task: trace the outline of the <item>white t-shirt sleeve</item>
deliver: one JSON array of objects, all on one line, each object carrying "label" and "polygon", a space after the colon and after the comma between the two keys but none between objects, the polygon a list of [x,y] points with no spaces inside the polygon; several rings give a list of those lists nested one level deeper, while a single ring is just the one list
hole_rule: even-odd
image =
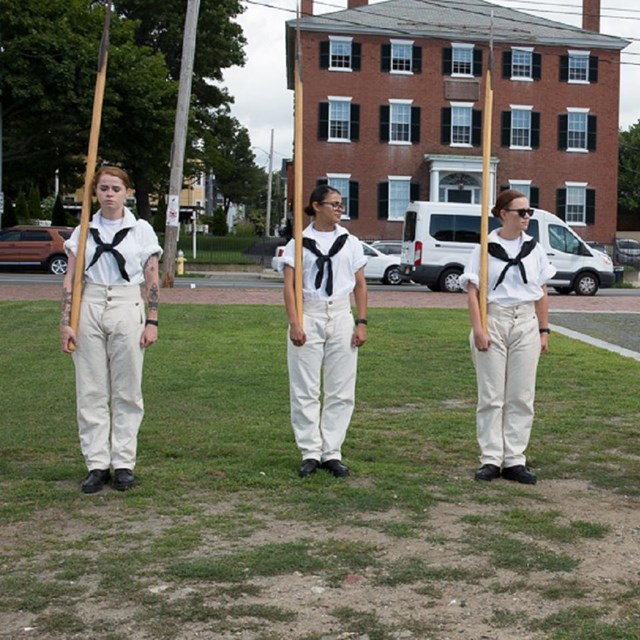
[{"label": "white t-shirt sleeve", "polygon": [[459,280],[459,284],[463,291],[467,291],[469,282],[479,288],[480,257],[480,245],[476,245],[473,250],[470,256],[464,271]]}]

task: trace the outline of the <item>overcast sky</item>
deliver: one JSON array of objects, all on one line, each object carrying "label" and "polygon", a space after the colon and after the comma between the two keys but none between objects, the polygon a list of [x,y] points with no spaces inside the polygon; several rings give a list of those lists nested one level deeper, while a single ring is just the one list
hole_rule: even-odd
[{"label": "overcast sky", "polygon": [[[248,42],[246,50],[247,65],[226,70],[223,83],[234,98],[232,114],[249,132],[258,164],[267,168],[271,133],[274,129],[274,149],[273,170],[279,169],[283,159],[292,157],[293,123],[293,92],[286,88],[285,22],[295,17],[297,0],[242,0],[245,11],[238,19]],[[601,33],[630,39],[637,37],[622,53],[621,80],[620,128],[627,129],[640,120],[640,40],[636,35],[640,30],[640,3],[626,0],[601,0]],[[530,12],[542,17],[577,26],[581,25],[582,0],[547,0],[535,3],[539,10]],[[337,11],[346,8],[347,0],[315,0],[315,14]],[[515,0],[494,0],[495,4],[523,11],[532,2]],[[381,0],[370,0],[371,5]]]}]

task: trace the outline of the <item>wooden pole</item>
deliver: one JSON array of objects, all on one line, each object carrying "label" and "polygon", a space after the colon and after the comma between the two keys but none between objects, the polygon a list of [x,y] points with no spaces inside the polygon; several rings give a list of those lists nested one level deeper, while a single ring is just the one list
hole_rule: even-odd
[{"label": "wooden pole", "polygon": [[481,235],[479,303],[480,307],[480,315],[483,332],[487,333],[487,305],[488,283],[488,237],[489,219],[490,179],[491,143],[492,129],[493,91],[492,79],[493,67],[493,10],[491,16],[491,31],[489,60],[486,73],[484,86],[485,92],[483,120],[483,129],[482,184],[481,211]]},{"label": "wooden pole", "polygon": [[[80,231],[73,282],[70,315],[70,325],[75,334],[77,334],[79,321],[85,258],[85,253],[93,191],[93,182],[97,160],[97,155],[106,77],[109,42],[109,32],[111,13],[111,0],[107,0],[104,25],[100,47],[92,117],[87,157],[80,225]],[[75,345],[70,344],[70,349]]]},{"label": "wooden pole", "polygon": [[293,218],[295,250],[294,261],[294,285],[296,309],[298,319],[301,325],[303,321],[303,292],[302,233],[304,208],[303,201],[303,92],[301,56],[300,22],[300,7],[298,6],[297,14],[296,37],[294,111],[295,118],[294,137],[294,197]]},{"label": "wooden pole", "polygon": [[172,149],[169,191],[167,205],[165,233],[161,283],[164,288],[173,287],[175,278],[175,267],[179,222],[179,207],[180,193],[182,189],[183,171],[191,91],[200,0],[188,0],[183,37],[182,54],[177,107],[174,128],[174,137]]}]

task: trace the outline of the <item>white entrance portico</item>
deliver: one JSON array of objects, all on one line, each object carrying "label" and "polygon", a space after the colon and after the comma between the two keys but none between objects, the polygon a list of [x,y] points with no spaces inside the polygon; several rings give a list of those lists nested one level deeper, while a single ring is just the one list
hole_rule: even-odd
[{"label": "white entrance portico", "polygon": [[[425,154],[424,159],[429,165],[430,184],[429,193],[429,200],[435,202],[451,202],[481,204],[482,174],[482,156],[447,155]],[[496,172],[499,159],[492,156],[490,163],[489,190],[490,194],[489,202],[495,201],[496,193]]]}]

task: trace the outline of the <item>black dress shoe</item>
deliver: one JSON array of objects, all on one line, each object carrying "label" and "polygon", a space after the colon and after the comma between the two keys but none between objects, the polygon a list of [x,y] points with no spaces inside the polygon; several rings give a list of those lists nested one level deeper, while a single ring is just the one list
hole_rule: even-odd
[{"label": "black dress shoe", "polygon": [[485,464],[480,467],[475,473],[475,480],[480,481],[491,481],[494,479],[499,478],[501,474],[498,466],[491,464]]},{"label": "black dress shoe", "polygon": [[104,485],[110,481],[110,473],[109,469],[103,470],[95,469],[90,471],[82,483],[81,488],[82,492],[87,494],[94,493],[101,491]]},{"label": "black dress shoe", "polygon": [[532,485],[537,483],[537,477],[528,468],[523,465],[517,465],[515,466],[507,467],[502,469],[502,477],[506,479],[518,482],[524,484],[530,484]]},{"label": "black dress shoe", "polygon": [[308,458],[303,461],[301,466],[299,470],[299,476],[303,478],[308,476],[316,472],[317,468],[319,467],[319,463],[316,459]]},{"label": "black dress shoe", "polygon": [[336,477],[345,477],[349,475],[349,470],[340,460],[336,459],[326,460],[322,465],[322,467],[327,470],[331,473]]},{"label": "black dress shoe", "polygon": [[120,491],[124,491],[129,489],[136,485],[135,477],[132,470],[123,468],[119,469],[115,469],[114,473],[115,477],[113,486],[116,490]]}]

